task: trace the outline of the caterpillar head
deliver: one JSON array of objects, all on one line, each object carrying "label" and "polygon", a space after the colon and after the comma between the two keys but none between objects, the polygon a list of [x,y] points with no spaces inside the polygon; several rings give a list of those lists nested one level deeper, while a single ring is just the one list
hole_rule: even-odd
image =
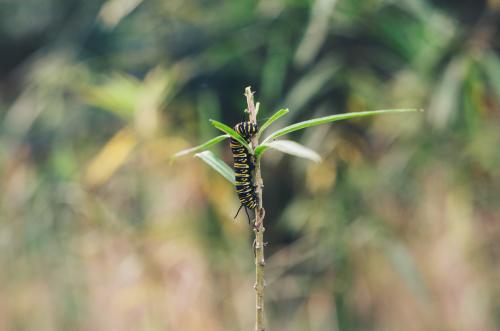
[{"label": "caterpillar head", "polygon": [[247,140],[253,137],[258,131],[258,125],[255,123],[248,121],[244,122],[242,122],[237,124],[234,128],[243,138]]}]

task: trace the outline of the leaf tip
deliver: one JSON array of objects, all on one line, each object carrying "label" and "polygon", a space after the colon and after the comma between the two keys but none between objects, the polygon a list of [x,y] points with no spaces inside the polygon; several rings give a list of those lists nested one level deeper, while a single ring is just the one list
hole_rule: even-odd
[{"label": "leaf tip", "polygon": [[173,162],[180,157],[186,154],[188,154],[184,151],[186,150],[181,150],[183,151],[180,151],[170,156],[169,159],[172,163]]}]

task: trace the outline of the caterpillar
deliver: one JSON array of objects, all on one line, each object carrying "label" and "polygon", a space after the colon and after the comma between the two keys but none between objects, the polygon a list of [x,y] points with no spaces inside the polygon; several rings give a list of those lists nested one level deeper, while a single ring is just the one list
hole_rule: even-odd
[{"label": "caterpillar", "polygon": [[[252,179],[253,175],[254,163],[253,157],[243,145],[235,139],[231,137],[230,141],[230,145],[234,160],[235,184],[236,191],[241,204],[235,216],[235,219],[243,206],[244,208],[250,223],[250,218],[248,214],[247,208],[254,209],[258,206],[258,202],[254,184]],[[235,125],[234,130],[241,135],[246,142],[250,142],[251,138],[258,132],[258,127],[256,123],[250,122],[242,122]]]}]

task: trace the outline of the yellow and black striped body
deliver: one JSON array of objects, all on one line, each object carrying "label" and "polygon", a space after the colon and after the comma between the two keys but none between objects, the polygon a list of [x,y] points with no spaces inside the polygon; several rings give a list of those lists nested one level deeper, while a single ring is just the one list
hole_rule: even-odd
[{"label": "yellow and black striped body", "polygon": [[[254,167],[253,157],[243,145],[232,137],[230,140],[230,145],[234,160],[234,167],[236,184],[235,185],[241,205],[254,210],[258,204],[255,189],[252,178],[252,171]],[[245,141],[250,142],[251,138],[257,133],[258,129],[257,124],[250,122],[241,122],[234,127],[235,131],[239,133]]]}]

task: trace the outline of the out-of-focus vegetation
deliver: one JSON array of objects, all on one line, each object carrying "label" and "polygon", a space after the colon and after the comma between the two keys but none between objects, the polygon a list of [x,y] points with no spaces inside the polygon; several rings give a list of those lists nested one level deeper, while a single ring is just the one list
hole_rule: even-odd
[{"label": "out-of-focus vegetation", "polygon": [[[427,109],[422,115],[380,117],[325,126],[292,137],[317,150],[325,158],[319,165],[270,152],[263,166],[267,228],[267,307],[269,330],[494,330],[500,328],[500,76],[499,1],[349,0],[288,1],[72,0],[3,0],[0,5],[0,330],[252,330],[254,314],[252,234],[245,219],[231,220],[239,204],[232,186],[196,159],[184,159],[170,165],[171,154],[217,135],[206,119],[213,118],[232,124],[244,119],[243,87],[252,85],[261,104],[261,120],[284,106],[291,110],[279,126],[315,116],[372,109],[419,107]],[[230,162],[229,146],[220,143],[215,150]]]}]

